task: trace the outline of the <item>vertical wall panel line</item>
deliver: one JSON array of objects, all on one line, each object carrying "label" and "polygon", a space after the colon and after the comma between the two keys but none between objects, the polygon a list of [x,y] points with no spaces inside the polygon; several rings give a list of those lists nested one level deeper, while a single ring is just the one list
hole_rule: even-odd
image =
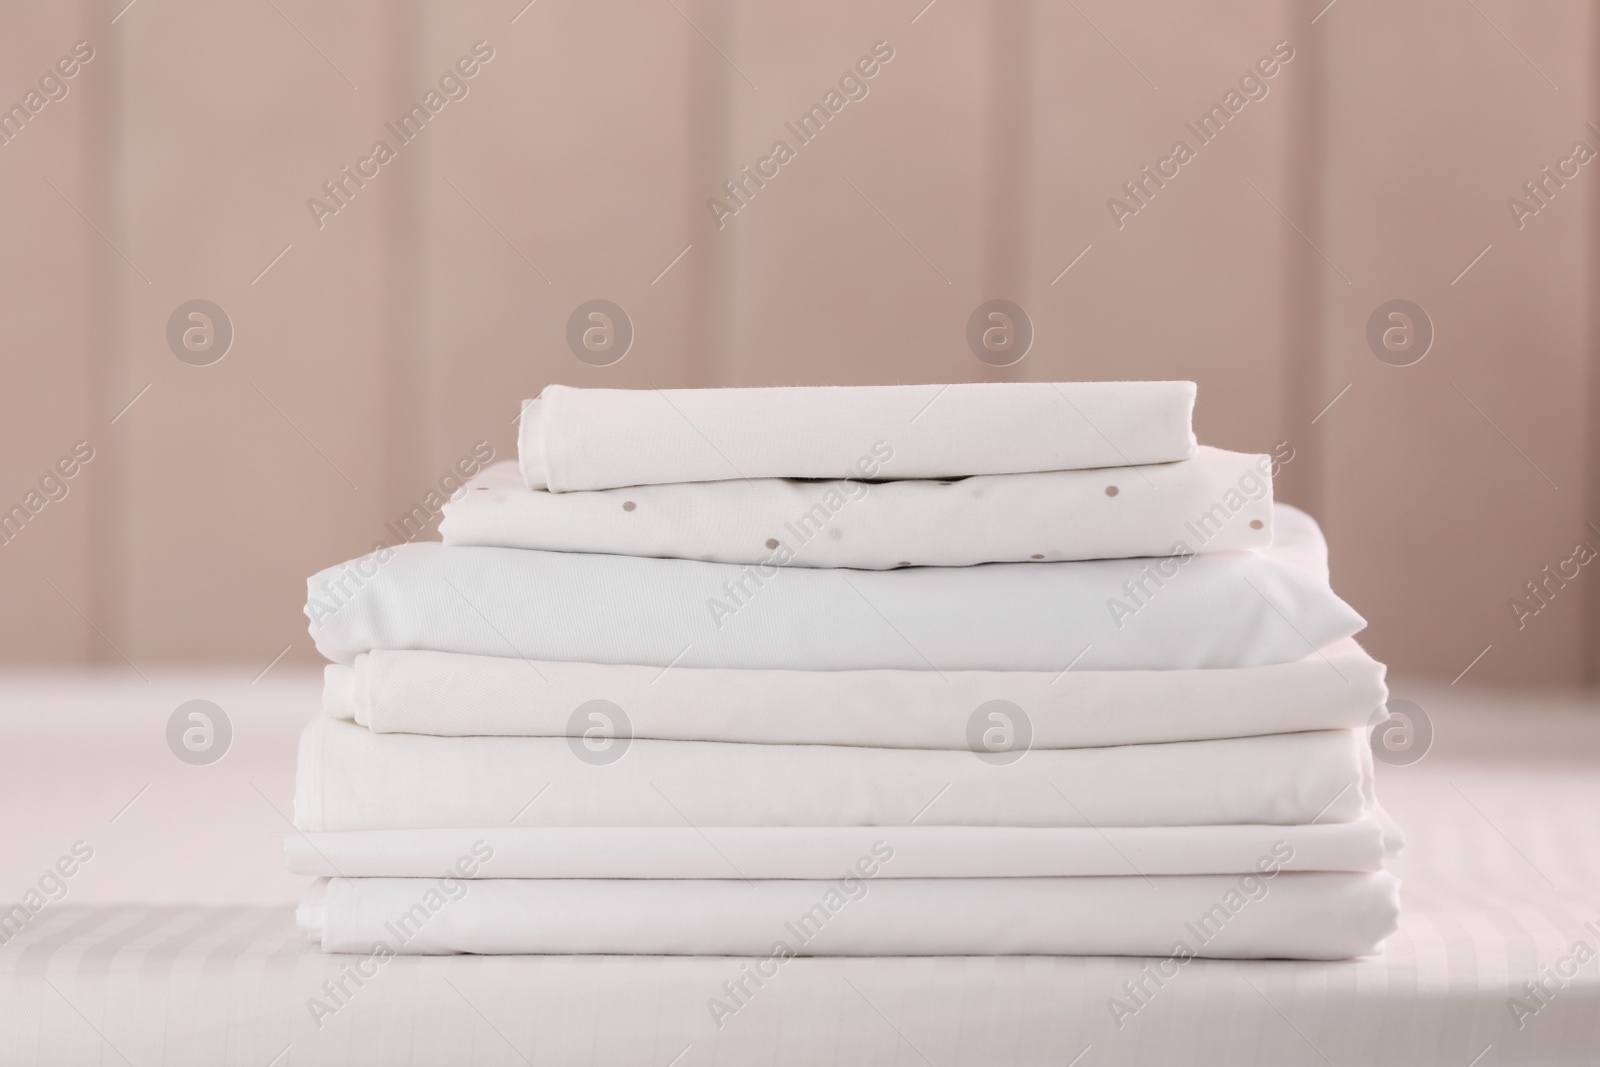
[{"label": "vertical wall panel line", "polygon": [[[1028,310],[1032,288],[1028,277],[1031,258],[1033,127],[1035,13],[1033,0],[992,5],[986,12],[985,123],[983,134],[984,170],[983,238],[980,299],[1009,299]],[[1026,361],[1010,369],[981,364],[985,380],[1015,380],[1026,375]]]},{"label": "vertical wall panel line", "polygon": [[[1284,389],[1282,437],[1296,450],[1297,460],[1284,467],[1274,493],[1278,499],[1295,504],[1324,522],[1326,472],[1332,461],[1326,453],[1326,435],[1312,422],[1326,402],[1323,367],[1327,355],[1323,338],[1325,265],[1308,242],[1321,246],[1325,208],[1324,183],[1328,132],[1326,97],[1333,33],[1329,27],[1316,27],[1321,32],[1296,48],[1295,84],[1287,94],[1290,111],[1285,146],[1283,212],[1305,231],[1305,237],[1283,224],[1280,239],[1283,269],[1281,344]],[[1287,0],[1284,25],[1303,26],[1307,17],[1301,0]]]},{"label": "vertical wall panel line", "polygon": [[102,80],[100,92],[83,93],[85,150],[81,155],[86,171],[74,184],[84,191],[84,213],[102,223],[106,239],[86,225],[80,238],[86,245],[83,282],[89,317],[85,332],[86,432],[94,453],[95,492],[84,494],[90,515],[87,548],[88,595],[82,608],[94,625],[83,625],[83,658],[92,663],[123,664],[116,647],[129,646],[128,593],[131,581],[128,524],[135,437],[132,422],[109,423],[136,390],[130,386],[125,265],[106,253],[105,240],[125,248],[127,198],[123,188],[122,128],[129,34],[119,25],[110,25],[116,11],[112,0],[87,0],[81,5],[82,35],[96,47],[94,74]]},{"label": "vertical wall panel line", "polygon": [[[1588,357],[1583,365],[1586,406],[1584,454],[1584,512],[1588,520],[1600,526],[1600,290],[1600,204],[1600,188],[1591,182],[1585,193],[1583,223],[1589,236],[1585,258],[1587,302],[1583,344]],[[1600,582],[1591,581],[1586,584],[1580,647],[1582,681],[1589,686],[1600,685]],[[1595,77],[1600,68],[1600,12],[1591,5],[1586,7],[1587,70],[1583,72],[1585,97],[1589,102],[1587,114],[1600,114],[1600,78]],[[1579,536],[1593,545],[1594,530],[1586,528]]]},{"label": "vertical wall panel line", "polygon": [[[656,383],[698,387],[741,384],[730,380],[730,340],[738,297],[734,280],[737,226],[720,231],[710,224],[705,202],[735,171],[732,142],[737,77],[728,63],[710,54],[695,30],[685,24],[678,40],[683,53],[688,105],[683,134],[688,140],[689,231],[698,253],[684,261],[690,272],[686,289],[686,381]],[[714,40],[738,42],[736,6],[728,0],[706,0],[689,8],[695,24]]]},{"label": "vertical wall panel line", "polygon": [[[426,466],[434,420],[430,399],[436,395],[428,386],[427,198],[425,184],[431,176],[431,138],[419,138],[411,165],[394,168],[379,205],[383,220],[380,238],[379,291],[381,364],[384,368],[379,419],[384,437],[383,458],[382,515],[400,515],[412,505],[417,486],[429,484]],[[398,115],[425,81],[423,58],[429,10],[424,0],[397,0],[382,7],[381,112]]]}]

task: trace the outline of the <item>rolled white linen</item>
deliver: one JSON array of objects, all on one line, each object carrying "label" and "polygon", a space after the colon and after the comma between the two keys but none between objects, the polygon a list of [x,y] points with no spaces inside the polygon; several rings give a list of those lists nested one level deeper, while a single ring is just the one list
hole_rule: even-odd
[{"label": "rolled white linen", "polygon": [[976,476],[956,481],[923,479],[880,482],[772,478],[654,485],[570,493],[529,490],[510,461],[489,467],[446,504],[440,532],[446,544],[693,559],[722,563],[884,569],[914,565],[965,566],[990,562],[1085,560],[1261,548],[1272,542],[1272,458],[1201,447],[1192,460],[1130,467]]},{"label": "rolled white linen", "polygon": [[374,733],[361,726],[317,715],[302,735],[297,766],[296,827],[305,831],[511,826],[798,826],[926,825],[1107,827],[1344,822],[1358,818],[1371,801],[1372,753],[1361,730],[1319,731],[1248,738],[1087,749],[1013,751],[996,761],[993,753],[618,739],[593,749],[582,738],[450,737]]},{"label": "rolled white linen", "polygon": [[384,733],[565,737],[592,730],[644,739],[936,749],[1074,748],[1221,738],[1367,726],[1387,699],[1383,668],[1352,639],[1345,640],[1292,663],[1245,668],[1155,671],[778,671],[595,664],[423,651],[376,650],[358,655],[354,664],[325,667],[323,712]]},{"label": "rolled white linen", "polygon": [[1278,504],[1271,549],[1145,559],[911,568],[887,571],[738,566],[697,561],[414,543],[380,551],[322,572],[308,580],[307,616],[318,650],[333,662],[348,663],[372,649],[414,649],[551,660],[655,666],[816,670],[1122,670],[1246,667],[1297,660],[1361,629],[1365,622],[1327,586],[1326,547],[1314,521],[1296,509]]},{"label": "rolled white linen", "polygon": [[[288,835],[284,844],[291,872],[324,877],[438,877],[447,872],[479,878],[824,879],[839,877],[876,846],[889,845],[895,858],[876,874],[884,878],[1030,877],[1214,874],[1239,874],[1261,870],[1265,860],[1284,870],[1377,871],[1401,843],[1399,832],[1377,811],[1350,822],[1292,826],[1237,825],[1180,827],[983,827],[918,825],[885,827],[514,827],[354,831]],[[479,860],[476,871],[462,863],[463,856]]]},{"label": "rolled white linen", "polygon": [[393,955],[464,953],[713,955],[757,957],[760,978],[771,978],[791,956],[996,955],[1134,955],[1165,957],[1163,977],[1171,978],[1188,958],[1283,958],[1329,960],[1371,954],[1398,926],[1398,883],[1391,874],[1284,872],[1271,877],[1259,874],[1161,877],[890,879],[852,875],[837,881],[436,879],[337,878],[313,885],[296,913],[300,927],[325,951],[375,955],[369,970]]},{"label": "rolled white linen", "polygon": [[519,429],[519,462],[526,486],[560,492],[652,484],[766,478],[942,478],[1158,463],[1190,458],[1196,447],[1191,425],[1194,382],[980,383],[934,385],[628,390],[546,386],[538,399],[524,402]]}]

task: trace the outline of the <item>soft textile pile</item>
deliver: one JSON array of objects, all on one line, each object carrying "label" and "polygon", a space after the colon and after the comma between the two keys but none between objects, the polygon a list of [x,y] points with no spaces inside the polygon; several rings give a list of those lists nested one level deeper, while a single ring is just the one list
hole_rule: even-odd
[{"label": "soft textile pile", "polygon": [[1037,953],[1327,959],[1372,953],[1397,922],[1397,884],[1382,867],[1399,840],[1374,800],[1366,728],[1385,703],[1384,670],[1351,639],[1364,623],[1328,586],[1325,543],[1309,516],[1271,501],[1272,458],[1195,446],[1190,382],[636,391],[550,388],[522,409],[518,462],[483,471],[446,508],[443,543],[389,547],[312,577],[307,610],[318,649],[328,658],[323,709],[302,737],[290,867],[320,877],[300,908],[300,923],[327,951],[805,955]]}]

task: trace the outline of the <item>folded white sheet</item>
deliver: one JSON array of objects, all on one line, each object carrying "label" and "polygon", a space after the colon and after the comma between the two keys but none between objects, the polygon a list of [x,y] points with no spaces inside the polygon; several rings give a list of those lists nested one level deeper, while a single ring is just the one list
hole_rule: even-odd
[{"label": "folded white sheet", "polygon": [[1241,667],[1293,661],[1361,629],[1364,620],[1327,588],[1326,545],[1309,515],[1279,504],[1274,546],[1264,551],[1141,559],[867,571],[747,567],[698,561],[414,543],[387,549],[312,576],[306,609],[318,651],[336,663],[376,648],[429,650],[554,660],[657,666],[830,670],[877,669],[1062,671]]},{"label": "folded white sheet", "polygon": [[583,757],[585,742],[577,738],[454,737],[384,734],[318,715],[302,735],[297,768],[296,826],[304,831],[510,826],[792,826],[935,825],[1032,826],[1171,826],[1343,822],[1357,819],[1371,802],[1371,751],[1361,730],[1322,731],[1248,738],[1106,748],[1026,751],[1014,763],[993,763],[972,752],[638,740],[604,753],[613,762],[598,764]]},{"label": "folded white sheet", "polygon": [[[1039,672],[862,670],[850,671],[785,671],[652,667],[521,659],[439,652],[376,650],[325,668],[322,710],[331,717],[354,721],[380,733],[566,737],[599,725],[611,736],[674,740],[965,750],[990,727],[1011,732],[994,738],[987,748],[1071,748],[1220,738],[1368,726],[1387,698],[1383,668],[1351,639],[1291,663],[1237,669]],[[622,714],[606,709],[610,723],[591,719],[578,709],[592,700],[608,701]]]},{"label": "folded white sheet", "polygon": [[1202,447],[1190,461],[1129,467],[976,476],[954,481],[921,479],[871,483],[853,480],[811,481],[779,478],[667,484],[560,494],[528,489],[510,461],[487,468],[445,506],[440,532],[446,544],[681,558],[727,563],[883,569],[912,565],[965,566],[979,563],[1123,558],[1264,547],[1272,540],[1271,458]]},{"label": "folded white sheet", "polygon": [[644,390],[578,389],[553,384],[522,408],[518,455],[526,486],[559,492],[652,484],[762,478],[942,478],[1167,462],[1191,457],[1196,446],[1190,423],[1196,387],[1190,382],[1083,382],[1075,383],[974,383],[945,385]]},{"label": "folded white sheet", "polygon": [[[1339,959],[1371,953],[1398,925],[1398,883],[1389,873],[1284,873],[1268,878],[1258,874],[1148,878],[884,879],[853,876],[837,881],[331,879],[310,889],[296,915],[300,925],[326,951],[380,955],[460,953],[733,955],[758,957],[755,981],[745,979],[752,965],[730,975],[750,996],[793,955],[1142,955],[1166,957],[1171,979],[1187,957]],[[707,997],[726,997],[725,989],[710,989]]]},{"label": "folded white sheet", "polygon": [[[823,879],[840,877],[883,842],[893,849],[893,862],[881,866],[877,878],[1031,877],[1210,874],[1239,874],[1261,870],[1264,857],[1283,870],[1377,871],[1401,843],[1400,833],[1377,811],[1350,822],[1292,826],[1232,825],[1227,826],[1066,828],[929,826],[859,827],[540,827],[389,830],[296,834],[284,838],[289,869],[294,873],[328,877],[437,877],[448,871],[484,878]],[[463,856],[479,860],[477,869],[457,865]]]}]

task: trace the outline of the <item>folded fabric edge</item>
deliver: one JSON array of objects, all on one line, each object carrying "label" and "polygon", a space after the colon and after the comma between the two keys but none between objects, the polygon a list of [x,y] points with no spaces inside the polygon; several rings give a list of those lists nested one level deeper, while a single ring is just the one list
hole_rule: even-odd
[{"label": "folded fabric edge", "polygon": [[[937,691],[924,672],[892,670],[802,671],[725,668],[676,668],[660,697],[669,709],[689,691],[718,711],[718,695],[727,691],[734,702],[756,681],[789,695],[810,693],[819,702],[835,699],[838,693],[873,691],[886,685],[906,692],[909,705],[926,700],[930,720],[949,711],[938,702],[946,688],[980,684],[991,697],[1024,701],[1035,716],[1081,715],[1079,687],[1123,680],[1134,690],[1143,683],[1178,686],[1224,682],[1245,686],[1248,678],[1277,677],[1308,666],[1332,668],[1346,688],[1324,722],[1300,722],[1287,731],[1266,721],[1191,735],[1166,737],[1122,733],[1129,740],[1108,740],[1104,730],[1080,743],[1035,742],[1039,749],[1113,747],[1122,744],[1159,743],[1374,725],[1386,716],[1385,668],[1349,637],[1295,662],[1246,668],[1185,669],[1173,671],[1081,671],[1071,676],[1044,672],[942,672]],[[510,658],[417,650],[377,650],[358,655],[352,665],[332,664],[325,666],[322,711],[330,718],[355,722],[378,733],[414,733],[426,736],[567,736],[515,723],[476,723],[473,728],[449,729],[445,692],[429,692],[428,701],[439,701],[439,719],[418,715],[417,697],[399,722],[375,689],[377,680],[404,663],[410,671],[438,661],[452,681],[476,668],[500,668]],[[585,702],[603,679],[610,698],[627,702],[621,694],[654,692],[663,674],[658,669],[636,665],[530,661],[542,691],[493,692],[497,709],[512,701],[536,714],[548,702]],[[819,733],[800,731],[792,740],[747,736],[719,738],[667,714],[668,725],[652,727],[648,716],[633,725],[631,736],[642,740],[717,741],[763,744],[835,744],[847,747],[884,747],[912,750],[957,750],[970,745],[964,732],[945,743],[930,743],[926,736],[907,744],[886,744],[886,737],[861,734],[842,740],[817,740]],[[1114,707],[1116,714],[1137,717],[1135,708]],[[1360,702],[1359,722],[1350,717],[1356,701]],[[1038,703],[1039,693],[1050,695],[1050,703]],[[463,715],[476,709],[455,707]]]},{"label": "folded fabric edge", "polygon": [[1373,807],[1351,822],[1304,825],[1243,825],[1140,828],[942,827],[938,826],[805,827],[525,827],[311,832],[285,837],[284,848],[289,872],[317,876],[376,877],[427,877],[440,872],[458,878],[644,879],[832,879],[870,856],[874,875],[895,878],[1021,877],[1168,876],[1246,874],[1265,870],[1363,872],[1381,871],[1402,842],[1387,814]]},{"label": "folded fabric edge", "polygon": [[543,421],[543,411],[539,398],[523,400],[518,422],[518,468],[527,489],[547,489],[549,478],[544,451],[540,440]]},{"label": "folded fabric edge", "polygon": [[330,878],[320,877],[304,891],[295,913],[296,924],[310,943],[321,945],[322,932],[326,924],[326,902]]},{"label": "folded fabric edge", "polygon": [[[833,885],[839,900],[826,906],[835,915],[852,900],[867,898],[867,882],[846,896],[832,883],[792,879],[707,881],[703,879],[585,880],[576,889],[557,879],[486,879],[490,899],[442,927],[427,926],[428,917],[474,896],[469,885],[424,878],[321,878],[308,890],[296,915],[303,932],[326,951],[383,954],[661,955],[768,956],[771,933],[729,932],[725,927],[760,918],[762,911],[804,901],[819,885]],[[1050,955],[1181,956],[1187,959],[1352,959],[1375,954],[1398,928],[1400,880],[1388,872],[1283,872],[1273,877],[1293,895],[1272,905],[1277,914],[1250,932],[1228,926],[1225,933],[1242,933],[1246,943],[1215,944],[1207,925],[1244,912],[1253,901],[1275,898],[1270,880],[1247,884],[1243,876],[1112,877],[923,879],[898,882],[891,898],[925,911],[933,894],[932,915],[977,894],[1012,898],[1006,916],[1027,930],[1030,909],[1050,906],[1042,895],[1057,892],[1104,904],[1164,881],[1196,903],[1215,895],[1219,901],[1177,940],[1149,928],[1124,931],[1117,925],[1072,930],[1071,912],[1037,916],[1046,926],[1065,917],[1068,924],[1040,935],[1005,930],[984,917],[966,914],[970,927],[949,914],[944,925],[908,927],[894,905],[877,917],[903,929],[885,935],[870,919],[824,947],[812,944],[805,924],[783,928],[800,936],[800,949],[784,947],[786,956],[971,956]],[[700,901],[697,914],[679,914],[665,927],[643,911],[617,910],[626,900],[655,909]],[[527,910],[543,895],[545,904],[590,898],[569,921]],[[494,933],[484,926],[510,902],[521,901],[522,928]],[[387,895],[399,908],[379,934],[376,924]],[[597,927],[597,906],[614,916]],[[1198,949],[1185,945],[1190,934],[1200,939]],[[709,895],[721,903],[707,906],[701,899]],[[366,926],[373,931],[364,937],[354,932]]]}]

